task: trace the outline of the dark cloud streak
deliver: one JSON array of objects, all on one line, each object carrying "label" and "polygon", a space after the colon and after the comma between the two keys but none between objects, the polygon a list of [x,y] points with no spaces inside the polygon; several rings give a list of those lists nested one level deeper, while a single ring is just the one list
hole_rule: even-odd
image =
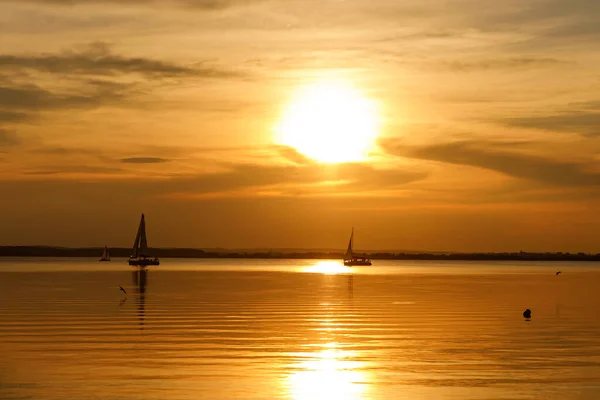
[{"label": "dark cloud streak", "polygon": [[514,58],[498,59],[491,59],[472,62],[466,61],[450,61],[442,63],[442,67],[453,71],[464,72],[469,72],[483,70],[514,69],[520,69],[537,68],[556,65],[565,64],[566,62],[557,59],[551,58],[519,57],[512,57]]},{"label": "dark cloud streak", "polygon": [[238,5],[243,5],[263,0],[0,0],[0,3],[13,3],[17,2],[22,3],[26,2],[31,3],[43,4],[59,6],[75,6],[95,4],[111,4],[126,5],[165,6],[163,7],[176,6],[185,7],[209,11],[223,9]]},{"label": "dark cloud streak", "polygon": [[171,161],[169,160],[164,158],[152,157],[132,157],[130,158],[125,158],[120,160],[121,163],[134,164],[152,164],[165,163]]},{"label": "dark cloud streak", "polygon": [[74,174],[88,174],[93,175],[116,174],[124,172],[124,169],[103,166],[81,165],[66,165],[62,166],[41,166],[30,169],[24,172],[25,175],[51,175]]},{"label": "dark cloud streak", "polygon": [[[151,77],[193,77],[216,78],[228,78],[241,76],[239,72],[225,70],[217,67],[211,67],[201,63],[197,63],[192,66],[185,66],[163,61],[139,57],[128,57],[111,53],[108,44],[100,42],[90,44],[82,51],[67,51],[57,54],[25,55],[0,55],[0,71],[31,70],[54,74],[88,75],[105,76],[115,76],[125,74],[139,74]],[[108,82],[100,80],[100,84],[108,84]]]},{"label": "dark cloud streak", "polygon": [[40,110],[84,107],[101,104],[106,100],[120,97],[117,93],[105,93],[101,92],[94,95],[88,95],[56,94],[35,85],[23,85],[15,87],[0,87],[0,108],[7,110]]},{"label": "dark cloud streak", "polygon": [[[100,42],[89,44],[81,51],[67,51],[57,54],[27,55],[0,55],[0,79],[5,75],[0,84],[0,122],[26,122],[37,116],[35,112],[54,110],[83,109],[95,108],[107,104],[122,104],[125,99],[131,99],[133,94],[140,93],[146,84],[154,84],[158,79],[177,78],[197,79],[202,78],[232,78],[242,76],[239,73],[197,63],[191,66],[186,66],[150,59],[112,54],[107,44]],[[54,82],[65,82],[65,88],[61,90],[55,89],[49,90],[39,84],[45,80],[40,77],[28,79],[27,83],[6,79],[7,75],[17,72],[29,73],[33,71],[32,75],[50,74]],[[141,75],[145,81],[122,82],[110,80],[130,74]]]},{"label": "dark cloud streak", "polygon": [[[399,188],[404,185],[424,179],[427,175],[422,172],[398,170],[379,170],[363,164],[343,164],[325,167],[319,164],[296,166],[241,164],[222,165],[222,172],[179,175],[157,179],[149,178],[125,178],[121,175],[118,179],[104,181],[105,186],[123,195],[150,195],[154,196],[175,195],[194,196],[210,194],[225,194],[241,190],[252,190],[265,187],[275,187],[286,186],[287,190],[299,194],[338,194],[358,192],[365,190],[375,191]],[[127,169],[117,168],[107,165],[90,166],[82,165],[66,165],[64,166],[40,166],[26,170],[25,175],[52,175],[89,174],[91,178],[98,174],[119,174],[126,173]],[[334,181],[338,183],[334,186],[330,187],[320,185]],[[80,182],[86,182],[83,177]]]},{"label": "dark cloud streak", "polygon": [[584,164],[547,158],[534,155],[508,151],[505,146],[498,146],[490,142],[463,141],[443,144],[415,147],[408,147],[392,143],[386,143],[385,147],[390,153],[405,157],[434,161],[451,164],[470,166],[491,170],[516,178],[529,180],[559,186],[600,186],[600,173],[588,171]]},{"label": "dark cloud streak", "polygon": [[21,139],[15,132],[3,129],[0,129],[0,146],[11,146],[19,144],[21,141]]},{"label": "dark cloud streak", "polygon": [[526,128],[544,130],[558,132],[567,132],[576,133],[588,136],[596,136],[600,135],[600,101],[590,101],[571,104],[569,107],[552,114],[507,118],[500,121],[503,124],[512,127]]},{"label": "dark cloud streak", "polygon": [[[11,123],[13,123],[25,121],[32,118],[33,116],[25,113],[17,112],[12,111],[0,110],[0,122]],[[0,101],[2,101],[1,98]]]}]

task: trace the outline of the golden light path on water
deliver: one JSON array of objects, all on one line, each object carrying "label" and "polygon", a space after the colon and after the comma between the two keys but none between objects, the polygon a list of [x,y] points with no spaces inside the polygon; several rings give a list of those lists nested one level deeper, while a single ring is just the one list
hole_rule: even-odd
[{"label": "golden light path on water", "polygon": [[[364,399],[369,380],[364,371],[365,367],[363,362],[353,360],[358,356],[357,352],[343,349],[341,345],[335,341],[328,341],[335,338],[335,333],[338,328],[336,321],[336,314],[330,304],[322,302],[321,306],[324,313],[319,320],[319,326],[315,329],[324,335],[325,343],[307,346],[310,353],[304,360],[290,367],[291,372],[288,379],[289,395],[293,400],[355,400]],[[351,280],[353,269],[343,265],[340,261],[322,260],[304,268],[303,272],[331,275],[348,274]]]},{"label": "golden light path on water", "polygon": [[345,266],[339,261],[323,260],[325,261],[318,261],[314,264],[303,268],[303,272],[317,273],[321,273],[330,275],[337,274],[349,274],[353,272],[352,268]]},{"label": "golden light path on water", "polygon": [[368,380],[364,373],[359,371],[363,369],[363,362],[351,361],[354,356],[353,352],[336,349],[336,343],[327,343],[324,349],[309,360],[300,363],[293,368],[298,371],[291,374],[289,378],[290,396],[295,400],[354,400],[363,399],[366,392],[366,384]]}]

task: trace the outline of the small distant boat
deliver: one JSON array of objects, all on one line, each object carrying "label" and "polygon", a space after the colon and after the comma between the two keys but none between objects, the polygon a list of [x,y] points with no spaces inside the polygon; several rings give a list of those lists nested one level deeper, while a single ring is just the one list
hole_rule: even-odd
[{"label": "small distant boat", "polygon": [[107,247],[105,245],[103,253],[100,259],[98,260],[102,262],[111,261],[110,258],[109,251]]},{"label": "small distant boat", "polygon": [[353,250],[354,234],[354,229],[353,227],[347,250],[344,256],[344,266],[372,266],[371,260],[365,257],[358,257],[354,254]]},{"label": "small distant boat", "polygon": [[158,257],[151,257],[148,253],[148,248],[146,234],[145,221],[145,217],[142,213],[140,223],[136,237],[134,243],[133,249],[133,253],[129,259],[129,265],[136,266],[140,266],[159,265],[160,263]]}]

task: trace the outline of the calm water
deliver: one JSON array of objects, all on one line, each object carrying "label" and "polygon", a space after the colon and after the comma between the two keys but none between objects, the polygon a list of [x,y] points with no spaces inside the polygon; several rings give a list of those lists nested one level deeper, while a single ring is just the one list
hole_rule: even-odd
[{"label": "calm water", "polygon": [[[0,399],[293,399],[297,400],[414,399],[600,399],[600,265],[589,263],[470,263],[376,262],[377,266],[345,269],[336,262],[235,260],[163,260],[163,265],[146,273],[135,272],[121,260],[101,264],[94,260],[0,259]],[[526,322],[521,315],[526,307],[532,310],[532,319]],[[129,292],[126,297],[117,289],[120,284]]]}]

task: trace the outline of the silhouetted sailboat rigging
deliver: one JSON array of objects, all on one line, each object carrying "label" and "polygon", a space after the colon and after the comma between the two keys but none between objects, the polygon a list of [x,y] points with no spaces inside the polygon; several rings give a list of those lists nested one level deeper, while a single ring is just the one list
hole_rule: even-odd
[{"label": "silhouetted sailboat rigging", "polygon": [[148,248],[146,235],[145,218],[144,214],[142,214],[140,223],[136,237],[134,243],[133,249],[133,253],[129,259],[129,265],[139,266],[158,265],[160,264],[158,257],[151,257],[148,252]]},{"label": "silhouetted sailboat rigging", "polygon": [[110,257],[108,248],[105,245],[103,253],[99,261],[110,261]]},{"label": "silhouetted sailboat rigging", "polygon": [[372,265],[371,260],[364,257],[356,257],[353,251],[354,235],[354,229],[353,227],[347,250],[344,256],[344,266],[368,266]]}]

